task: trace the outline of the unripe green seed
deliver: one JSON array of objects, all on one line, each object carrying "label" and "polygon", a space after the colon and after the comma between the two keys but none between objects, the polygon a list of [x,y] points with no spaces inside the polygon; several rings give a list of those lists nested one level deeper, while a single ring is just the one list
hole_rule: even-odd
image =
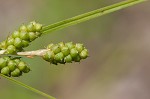
[{"label": "unripe green seed", "polygon": [[20,32],[18,31],[14,31],[12,35],[13,39],[14,38],[20,37]]},{"label": "unripe green seed", "polygon": [[88,57],[88,53],[87,49],[85,49],[80,53],[80,57],[83,59],[84,59]]},{"label": "unripe green seed", "polygon": [[6,49],[7,48],[7,44],[6,41],[4,41],[0,43],[0,48],[2,49]]},{"label": "unripe green seed", "polygon": [[25,70],[27,66],[26,66],[25,62],[21,61],[18,65],[18,69],[21,71],[24,71]]},{"label": "unripe green seed", "polygon": [[29,32],[34,32],[35,30],[35,28],[33,24],[31,23],[27,25],[27,28]]},{"label": "unripe green seed", "polygon": [[30,70],[29,66],[28,68],[27,66],[23,71],[24,73],[28,73]]},{"label": "unripe green seed", "polygon": [[5,59],[1,58],[0,59],[0,69],[4,68],[7,64],[7,61]]},{"label": "unripe green seed", "polygon": [[80,62],[81,59],[79,55],[78,55],[74,58],[72,59],[76,62]]},{"label": "unripe green seed", "polygon": [[73,43],[71,42],[69,42],[65,44],[69,49],[71,49],[75,47]]},{"label": "unripe green seed", "polygon": [[64,60],[65,62],[70,63],[72,62],[72,58],[71,55],[69,55],[65,57]]},{"label": "unripe green seed", "polygon": [[80,53],[84,48],[83,44],[77,43],[75,46],[75,47],[79,53]]},{"label": "unripe green seed", "polygon": [[14,38],[10,37],[7,39],[7,45],[13,45],[14,43]]},{"label": "unripe green seed", "polygon": [[15,47],[20,48],[23,46],[22,41],[20,38],[15,38],[14,45]]},{"label": "unripe green seed", "polygon": [[62,42],[61,42],[57,44],[60,46],[58,47],[62,48],[66,45]]},{"label": "unripe green seed", "polygon": [[9,71],[14,71],[16,68],[16,62],[12,60],[11,59],[8,63],[8,68],[11,70]]},{"label": "unripe green seed", "polygon": [[61,51],[64,55],[65,56],[69,55],[70,53],[70,51],[68,47],[63,47],[62,46]]},{"label": "unripe green seed", "polygon": [[37,24],[35,23],[37,22],[33,21],[29,23],[33,24],[35,26]]},{"label": "unripe green seed", "polygon": [[48,45],[47,48],[47,49],[51,49],[53,45],[54,47],[54,44],[52,43]]},{"label": "unripe green seed", "polygon": [[27,32],[28,30],[26,26],[24,25],[22,25],[19,30],[22,31]]},{"label": "unripe green seed", "polygon": [[22,31],[20,33],[20,39],[24,40],[28,40],[29,38],[28,32]]},{"label": "unripe green seed", "polygon": [[9,75],[10,71],[8,67],[5,67],[1,69],[1,73],[5,75]]},{"label": "unripe green seed", "polygon": [[25,47],[29,46],[29,43],[31,42],[24,40],[22,40],[23,47]]},{"label": "unripe green seed", "polygon": [[11,72],[11,76],[14,77],[18,77],[22,75],[22,73],[17,67],[15,70]]},{"label": "unripe green seed", "polygon": [[6,56],[2,58],[7,62],[10,60],[11,60],[9,56]]},{"label": "unripe green seed", "polygon": [[52,47],[52,50],[54,53],[55,54],[59,53],[61,50],[59,46],[57,45],[56,45]]},{"label": "unripe green seed", "polygon": [[64,56],[62,52],[60,52],[56,54],[54,58],[57,62],[63,62],[63,60]]},{"label": "unripe green seed", "polygon": [[39,37],[43,34],[40,32],[35,32],[36,36]]},{"label": "unripe green seed", "polygon": [[43,57],[44,60],[51,62],[54,60],[54,56],[55,56],[53,52],[51,51],[50,51],[46,52],[46,53]]},{"label": "unripe green seed", "polygon": [[9,45],[6,50],[8,54],[12,54],[16,53],[16,47],[13,45]]},{"label": "unripe green seed", "polygon": [[36,23],[35,26],[36,31],[40,31],[42,29],[42,25],[38,23]]},{"label": "unripe green seed", "polygon": [[70,50],[70,54],[72,58],[75,58],[78,54],[78,50],[77,52],[76,48],[74,48]]},{"label": "unripe green seed", "polygon": [[58,65],[58,62],[55,60],[51,61],[53,62],[49,62],[55,65]]},{"label": "unripe green seed", "polygon": [[37,38],[34,32],[29,32],[29,36],[30,40],[31,41],[35,40]]},{"label": "unripe green seed", "polygon": [[17,63],[15,64],[18,65],[19,64],[21,60],[18,58],[13,60]]}]

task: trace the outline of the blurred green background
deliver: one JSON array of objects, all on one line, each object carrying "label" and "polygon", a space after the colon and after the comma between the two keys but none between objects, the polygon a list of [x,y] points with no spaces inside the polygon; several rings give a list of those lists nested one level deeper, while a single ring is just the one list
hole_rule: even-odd
[{"label": "blurred green background", "polygon": [[[59,99],[150,99],[150,54],[150,2],[141,4],[119,11],[73,26],[45,35],[38,39],[33,42],[30,47],[26,48],[26,50],[34,50],[39,49],[44,47],[51,42],[58,43],[62,41],[66,42],[71,41],[84,43],[89,50],[90,57],[87,59],[80,62],[82,63],[77,63],[62,65],[55,66],[48,63],[40,58],[35,58],[31,59],[23,58],[30,66],[32,70],[30,73],[26,74],[21,77],[16,79],[53,96]],[[8,35],[19,27],[23,23],[27,23],[34,20],[45,25],[60,21],[74,16],[112,4],[121,1],[121,0],[76,0],[11,0],[0,0],[0,41],[3,41]],[[1,77],[0,82],[0,99],[47,99],[42,96],[25,89]]]}]

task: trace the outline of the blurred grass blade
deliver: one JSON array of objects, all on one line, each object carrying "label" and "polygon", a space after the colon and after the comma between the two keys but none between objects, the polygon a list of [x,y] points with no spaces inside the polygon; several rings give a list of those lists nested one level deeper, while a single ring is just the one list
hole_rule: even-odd
[{"label": "blurred grass blade", "polygon": [[63,28],[71,26],[85,21],[101,16],[115,11],[131,6],[142,2],[146,1],[148,0],[127,0],[125,1],[111,5],[103,8],[99,9],[83,14],[76,16],[72,18],[67,19],[53,24],[43,27],[42,32],[45,33],[49,33],[56,30],[63,29]]},{"label": "blurred grass blade", "polygon": [[19,85],[27,89],[39,94],[50,99],[57,99],[55,98],[54,97],[47,94],[38,90],[27,85],[23,83],[12,78],[6,76],[2,74],[0,74],[1,76]]}]

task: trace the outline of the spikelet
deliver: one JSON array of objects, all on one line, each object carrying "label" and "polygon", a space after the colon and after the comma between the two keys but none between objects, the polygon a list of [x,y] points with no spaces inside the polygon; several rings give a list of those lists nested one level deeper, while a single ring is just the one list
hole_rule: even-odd
[{"label": "spikelet", "polygon": [[0,57],[0,73],[10,77],[18,77],[22,75],[22,73],[27,73],[31,70],[30,69],[25,62],[24,62],[19,58],[6,57],[2,57],[1,59]]},{"label": "spikelet", "polygon": [[57,65],[59,63],[61,64],[70,63],[74,61],[75,62],[80,62],[81,59],[86,59],[88,56],[88,50],[82,45],[84,44],[76,43],[78,44],[74,44],[71,42],[65,43],[65,44],[62,42],[58,43],[60,44],[50,44],[47,46],[47,50],[48,49],[50,50],[48,51],[43,55],[43,59],[53,64]]},{"label": "spikelet", "polygon": [[0,48],[4,50],[6,50],[6,54],[17,54],[15,53],[23,50],[23,48],[24,48],[30,45],[28,44],[33,41],[37,38],[41,36],[42,33],[40,32],[42,29],[42,25],[33,21],[34,22],[31,22],[27,25],[23,25],[17,30],[19,31],[14,31],[6,40],[0,43]]}]

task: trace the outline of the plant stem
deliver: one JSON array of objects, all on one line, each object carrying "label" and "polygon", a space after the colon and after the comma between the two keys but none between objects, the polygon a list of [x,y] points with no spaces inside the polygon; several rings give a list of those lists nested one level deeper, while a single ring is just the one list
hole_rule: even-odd
[{"label": "plant stem", "polygon": [[85,21],[101,16],[115,11],[131,6],[142,2],[146,1],[148,0],[127,0],[119,3],[115,3],[117,4],[112,5],[99,9],[83,14],[76,16],[72,18],[67,19],[59,22],[55,23],[54,24],[43,27],[42,31],[44,34],[49,33],[56,30],[63,29],[63,28],[71,26]]},{"label": "plant stem", "polygon": [[[17,56],[42,56],[48,51],[50,50],[48,49],[42,49],[38,50],[30,51],[20,52],[18,52],[14,55]],[[0,50],[0,55],[5,55],[9,56],[9,54],[5,54],[5,50]],[[10,57],[12,55],[11,53]]]},{"label": "plant stem", "polygon": [[0,74],[0,76],[1,76],[13,82],[14,83],[15,83],[27,89],[39,94],[46,97],[50,99],[57,99],[55,98],[54,97],[47,94],[36,89],[25,84],[12,78],[6,76],[2,74]]}]

